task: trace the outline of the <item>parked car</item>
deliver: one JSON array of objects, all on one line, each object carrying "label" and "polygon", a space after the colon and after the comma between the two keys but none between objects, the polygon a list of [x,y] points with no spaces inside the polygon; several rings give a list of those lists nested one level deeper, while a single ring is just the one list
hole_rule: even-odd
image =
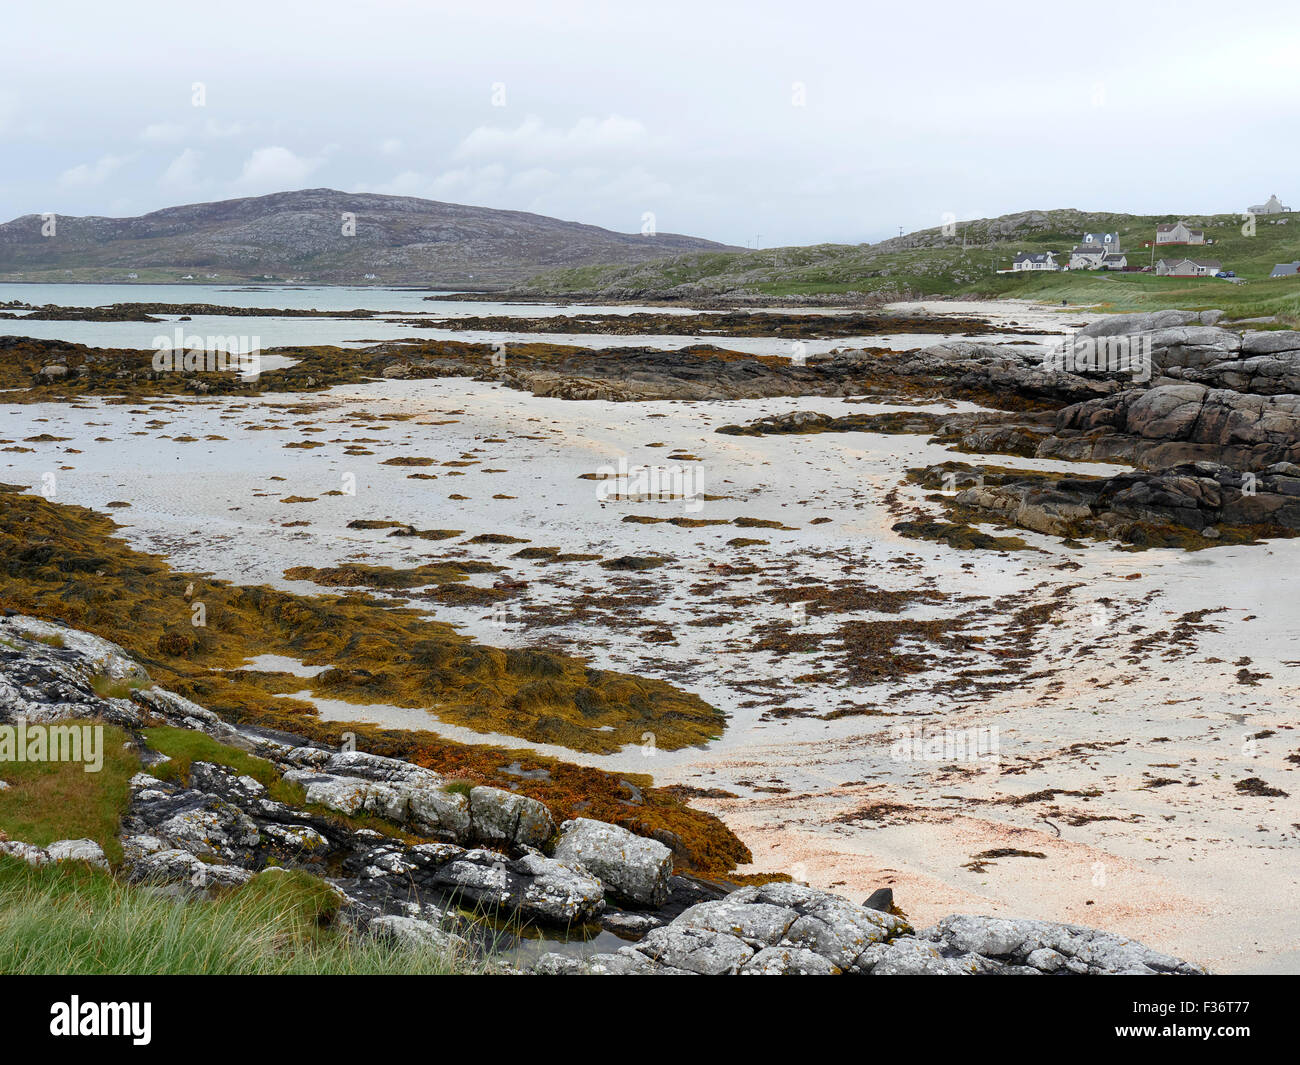
[{"label": "parked car", "polygon": [[1237,275],[1232,271],[1220,271],[1213,275],[1217,278],[1226,279],[1234,279]]}]

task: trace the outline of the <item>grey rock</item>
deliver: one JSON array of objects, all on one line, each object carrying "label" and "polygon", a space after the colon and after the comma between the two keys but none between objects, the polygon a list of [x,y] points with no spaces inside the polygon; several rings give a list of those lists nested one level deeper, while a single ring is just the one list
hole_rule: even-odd
[{"label": "grey rock", "polygon": [[254,871],[237,866],[204,862],[191,852],[175,848],[169,848],[142,855],[134,861],[128,861],[128,876],[133,882],[160,885],[176,885],[192,891],[205,892],[210,889],[239,886],[253,877]]},{"label": "grey rock", "polygon": [[430,948],[447,955],[461,955],[470,947],[466,940],[430,921],[398,915],[383,915],[369,920],[368,933],[378,938],[388,938],[410,949],[425,949]]},{"label": "grey rock", "polygon": [[920,936],[961,954],[977,954],[987,958],[1050,972],[1062,969],[1093,974],[1204,974],[1204,969],[1151,949],[1131,938],[1082,926],[1030,920],[1017,920],[965,915],[954,915],[945,918],[933,929],[922,932]]},{"label": "grey rock", "polygon": [[589,965],[582,958],[555,952],[549,952],[536,959],[529,971],[535,975],[557,976],[562,975],[587,975],[591,972]]},{"label": "grey rock", "polygon": [[948,956],[940,944],[909,937],[904,937],[887,944],[880,944],[869,947],[857,961],[861,970],[872,975],[980,975],[992,972],[995,967],[979,955]]},{"label": "grey rock", "polygon": [[729,975],[738,973],[742,965],[755,954],[755,950],[734,935],[690,927],[681,927],[675,923],[653,930],[634,948],[655,962],[702,975]]},{"label": "grey rock", "polygon": [[436,872],[433,883],[455,897],[470,903],[523,914],[558,924],[580,923],[596,917],[604,906],[604,888],[600,881],[580,867],[533,853],[514,859],[496,852],[480,849],[467,851],[443,865]]},{"label": "grey rock", "polygon": [[906,929],[906,923],[894,916],[856,906],[846,900],[829,895],[804,909],[802,916],[787,930],[786,937],[791,944],[804,947],[828,959],[840,969],[851,969],[868,946],[888,940]]},{"label": "grey rock", "polygon": [[652,906],[660,906],[668,900],[673,867],[671,851],[664,844],[634,834],[621,827],[583,818],[566,821],[561,827],[561,835],[553,853],[557,859],[582,866],[593,874],[613,893],[632,902]]},{"label": "grey rock", "polygon": [[1263,332],[1247,332],[1241,335],[1241,349],[1244,354],[1269,354],[1300,350],[1300,332],[1288,331],[1265,331]]},{"label": "grey rock", "polygon": [[842,971],[833,964],[819,955],[805,949],[792,947],[767,947],[759,951],[740,968],[739,975],[837,975]]},{"label": "grey rock", "polygon": [[20,841],[5,840],[0,842],[0,853],[24,861],[31,866],[41,866],[49,863],[51,859],[45,848]]},{"label": "grey rock", "polygon": [[1185,325],[1200,320],[1197,312],[1177,310],[1152,311],[1108,316],[1095,320],[1079,330],[1079,335],[1097,337],[1139,333],[1160,329]]},{"label": "grey rock", "polygon": [[689,928],[728,933],[756,948],[774,945],[782,942],[790,928],[802,915],[795,909],[743,898],[738,900],[733,895],[722,899],[699,903],[690,907],[671,923],[674,927]]},{"label": "grey rock", "polygon": [[55,841],[44,848],[20,841],[0,841],[0,853],[19,859],[33,866],[64,862],[84,862],[107,871],[109,867],[104,852],[97,842],[87,839]]},{"label": "grey rock", "polygon": [[601,926],[607,930],[628,938],[639,938],[655,927],[659,927],[668,922],[653,914],[620,910],[608,910],[600,916]]},{"label": "grey rock", "polygon": [[554,833],[554,823],[546,806],[534,799],[491,787],[478,786],[471,789],[469,799],[473,830],[477,839],[489,843],[507,843],[522,846],[541,847]]},{"label": "grey rock", "polygon": [[101,847],[97,842],[88,839],[57,840],[45,848],[51,862],[84,862],[101,869],[107,870],[110,866]]}]

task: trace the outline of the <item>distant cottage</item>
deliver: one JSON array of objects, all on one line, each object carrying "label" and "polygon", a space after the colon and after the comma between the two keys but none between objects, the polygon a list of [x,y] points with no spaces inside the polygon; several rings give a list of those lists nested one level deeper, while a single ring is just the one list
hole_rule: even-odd
[{"label": "distant cottage", "polygon": [[1266,203],[1259,205],[1255,205],[1248,208],[1248,213],[1254,215],[1267,215],[1285,213],[1290,213],[1292,208],[1283,205],[1276,194],[1273,194]]},{"label": "distant cottage", "polygon": [[1295,276],[1300,275],[1300,260],[1287,264],[1279,264],[1274,267],[1269,278],[1277,278]]},{"label": "distant cottage", "polygon": [[1158,276],[1181,277],[1202,277],[1213,276],[1222,270],[1222,264],[1215,260],[1174,259],[1168,260],[1162,259],[1157,263],[1156,272]]},{"label": "distant cottage", "polygon": [[1094,243],[1084,243],[1075,247],[1071,253],[1068,265],[1070,270],[1076,270],[1085,269],[1090,270],[1099,269],[1106,254],[1106,250],[1103,245]]},{"label": "distant cottage", "polygon": [[1156,245],[1173,244],[1205,244],[1205,235],[1203,230],[1190,228],[1185,222],[1181,220],[1177,223],[1157,225]]},{"label": "distant cottage", "polygon": [[1013,261],[1013,269],[1017,271],[1026,270],[1048,270],[1053,271],[1061,269],[1055,258],[1055,253],[1051,252],[1041,253],[1030,253],[1022,252],[1017,255]]},{"label": "distant cottage", "polygon": [[1084,235],[1083,243],[1078,245],[1072,250],[1068,264],[1069,270],[1123,269],[1127,267],[1127,258],[1121,253],[1118,233],[1090,233]]}]

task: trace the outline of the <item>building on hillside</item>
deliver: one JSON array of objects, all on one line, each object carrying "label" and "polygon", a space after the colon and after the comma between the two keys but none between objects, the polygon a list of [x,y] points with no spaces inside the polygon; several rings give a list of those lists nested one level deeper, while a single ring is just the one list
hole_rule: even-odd
[{"label": "building on hillside", "polygon": [[1059,270],[1060,266],[1056,261],[1054,252],[1036,253],[1021,252],[1013,259],[1013,270],[1019,271],[1026,270],[1048,270],[1052,271]]},{"label": "building on hillside", "polygon": [[1108,248],[1107,245],[1087,243],[1076,246],[1072,251],[1068,265],[1069,270],[1111,270],[1127,268],[1127,257],[1114,245]]},{"label": "building on hillside", "polygon": [[1158,276],[1179,277],[1211,277],[1222,270],[1222,264],[1216,260],[1196,260],[1184,258],[1185,259],[1162,259],[1157,263],[1156,272]]},{"label": "building on hillside", "polygon": [[1291,277],[1300,275],[1300,260],[1287,264],[1279,264],[1274,267],[1269,278]]},{"label": "building on hillside", "polygon": [[1273,194],[1266,203],[1249,207],[1247,213],[1254,215],[1268,215],[1286,213],[1290,213],[1293,208],[1283,205],[1276,194]]},{"label": "building on hillside", "polygon": [[1068,266],[1069,270],[1091,270],[1100,269],[1107,252],[1105,246],[1097,243],[1086,242],[1075,246],[1070,255]]},{"label": "building on hillside", "polygon": [[1156,245],[1177,244],[1205,244],[1205,234],[1203,230],[1191,228],[1182,220],[1176,223],[1162,224],[1157,225]]},{"label": "building on hillside", "polygon": [[1089,233],[1084,235],[1082,243],[1086,245],[1098,244],[1103,246],[1109,251],[1116,251],[1120,250],[1120,241],[1118,232],[1112,233]]}]

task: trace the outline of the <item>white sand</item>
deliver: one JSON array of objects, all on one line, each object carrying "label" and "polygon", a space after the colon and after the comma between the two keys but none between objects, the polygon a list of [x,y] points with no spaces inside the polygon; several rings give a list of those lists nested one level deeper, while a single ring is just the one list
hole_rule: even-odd
[{"label": "white sand", "polygon": [[[175,567],[314,591],[282,580],[285,567],[359,561],[403,567],[456,551],[506,565],[508,576],[530,581],[526,599],[497,624],[483,608],[433,611],[486,643],[547,645],[590,655],[597,665],[666,678],[729,712],[727,733],[706,750],[567,757],[739,796],[694,801],[722,816],[754,850],[756,864],[858,897],[886,883],[917,922],[958,910],[1071,920],[1130,933],[1155,946],[1225,970],[1300,970],[1300,917],[1290,905],[1300,879],[1300,766],[1285,759],[1298,752],[1296,610],[1287,579],[1300,563],[1300,541],[1206,551],[1126,553],[1101,545],[1073,551],[1046,537],[1022,534],[1040,553],[963,552],[898,537],[886,498],[907,468],[958,457],[916,435],[834,434],[750,438],[716,435],[715,427],[796,408],[838,414],[888,409],[830,399],[628,404],[537,399],[488,384],[445,379],[335,388],[313,415],[275,410],[287,397],[126,407],[0,406],[6,439],[50,433],[68,442],[20,444],[32,453],[0,452],[0,480],[39,485],[42,472],[57,474],[58,500],[100,508],[113,499],[133,504],[112,512],[136,547],[168,553]],[[769,623],[791,617],[773,590],[846,578],[889,590],[935,589],[950,599],[911,608],[903,617],[946,618],[974,609],[967,633],[985,638],[898,682],[846,689],[829,648],[784,657],[747,652]],[[479,532],[504,532],[568,551],[671,555],[673,564],[640,575],[654,600],[634,613],[549,626],[536,612],[584,593],[605,599],[622,581],[591,562],[544,566],[509,558],[522,545],[472,546],[460,542]],[[680,502],[602,504],[584,474],[618,461],[667,464],[676,447],[697,456],[703,491],[729,497],[688,512]],[[997,666],[1008,639],[991,599],[1011,595],[1015,607],[1046,602],[1059,591],[1064,608],[1035,638],[1027,670],[987,697],[951,689],[956,674]],[[894,728],[999,729],[998,763],[907,760],[890,756]],[[793,531],[621,523],[623,514],[781,520]],[[345,528],[352,518],[403,520],[422,528],[463,528],[466,537],[437,543]],[[1170,639],[1171,620],[1191,610],[1226,608],[1180,646]],[[775,706],[825,713],[846,705],[874,706],[889,716],[768,717]],[[300,451],[286,442],[381,437],[371,456],[343,456],[343,442]],[[321,704],[323,715],[390,722],[395,708]],[[395,454],[480,464],[415,470],[380,463]],[[990,464],[1101,473],[1114,468],[994,457]],[[405,721],[458,738],[485,738],[407,709]],[[1292,793],[1287,799],[1243,794],[1232,785],[1253,776]],[[989,860],[983,872],[963,867],[995,847],[1045,854]],[[828,637],[847,617],[812,615],[803,631]],[[736,578],[708,567],[746,557],[762,571]],[[416,413],[416,420],[361,423],[359,413]],[[1100,794],[1006,802],[1049,789]],[[1036,320],[1045,332],[1071,320],[1043,310]],[[769,542],[741,552],[725,544],[736,535]],[[879,820],[836,821],[877,803]],[[675,644],[647,643],[648,627],[671,631]],[[358,494],[328,497],[351,473]],[[728,618],[720,627],[690,625],[717,613]],[[700,583],[723,584],[712,597],[691,592]],[[906,485],[902,499],[919,503],[924,493]],[[1238,669],[1265,676],[1239,684]]]}]

